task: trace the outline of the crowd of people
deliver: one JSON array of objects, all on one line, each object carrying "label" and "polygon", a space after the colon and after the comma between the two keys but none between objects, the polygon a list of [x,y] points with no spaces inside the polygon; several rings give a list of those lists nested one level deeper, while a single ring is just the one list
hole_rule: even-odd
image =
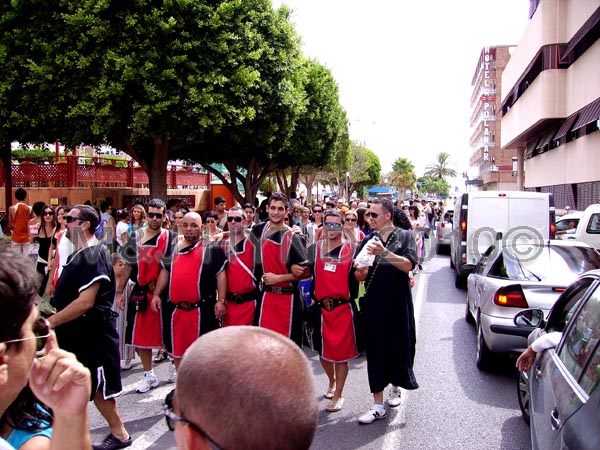
[{"label": "crowd of people", "polygon": [[[411,287],[424,259],[424,242],[444,204],[415,200],[395,204],[386,199],[347,202],[333,198],[308,205],[275,191],[261,204],[228,205],[224,197],[215,197],[213,211],[192,211],[174,199],[166,203],[159,199],[117,210],[108,198],[96,207],[88,204],[52,207],[44,202],[28,206],[25,189],[16,190],[16,203],[9,208],[10,258],[0,258],[0,306],[9,310],[16,308],[4,296],[23,296],[22,289],[28,289],[27,315],[16,323],[23,328],[4,333],[0,351],[20,351],[19,339],[37,339],[48,355],[56,355],[74,368],[58,388],[78,393],[76,398],[58,402],[30,378],[46,368],[47,355],[41,360],[28,357],[29,388],[21,378],[3,403],[5,412],[23,389],[31,404],[34,430],[53,428],[44,438],[51,446],[53,441],[64,443],[63,418],[68,405],[79,429],[88,423],[85,408],[80,408],[83,395],[95,405],[110,427],[110,434],[93,448],[112,449],[129,447],[132,443],[115,399],[122,393],[121,372],[139,361],[144,370],[136,391],[142,395],[160,384],[153,366],[168,359],[168,382],[176,382],[174,392],[166,400],[165,413],[169,427],[175,429],[179,448],[195,448],[192,441],[201,439],[224,448],[235,448],[240,431],[257,445],[244,448],[308,448],[316,429],[318,410],[312,375],[302,346],[312,345],[330,382],[324,394],[326,412],[339,412],[344,406],[343,391],[351,362],[365,350],[373,405],[357,420],[364,425],[387,416],[383,392],[389,387],[387,405],[392,408],[401,405],[401,390],[419,387],[413,370],[416,337]],[[244,377],[252,401],[232,409],[220,407],[233,380],[228,381],[228,371]],[[5,414],[0,434],[10,442],[10,430],[33,422],[13,420]],[[12,281],[9,268],[12,263],[23,272],[29,260],[31,271],[20,274],[27,281]],[[43,295],[50,299],[51,311],[41,316],[37,304]],[[46,336],[34,335],[33,323],[43,319]],[[89,430],[81,444],[56,448],[89,448]],[[281,435],[269,428],[271,417],[283,426]],[[370,255],[369,265],[357,262],[360,252]],[[255,416],[260,415],[252,426],[244,422],[245,416]],[[276,354],[287,362],[283,366],[272,361]],[[202,378],[204,389],[193,389]],[[224,359],[223,354],[247,356]],[[258,367],[248,363],[264,360]],[[274,349],[265,353],[265,343]]]}]

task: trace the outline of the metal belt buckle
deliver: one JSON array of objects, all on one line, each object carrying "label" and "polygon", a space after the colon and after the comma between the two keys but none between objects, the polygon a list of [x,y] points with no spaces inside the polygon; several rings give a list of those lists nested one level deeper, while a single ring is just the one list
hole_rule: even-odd
[{"label": "metal belt buckle", "polygon": [[282,293],[282,289],[283,288],[274,286],[271,288],[273,293],[280,294]]},{"label": "metal belt buckle", "polygon": [[334,306],[334,302],[333,299],[329,298],[324,298],[322,302],[324,308],[328,311],[331,312]]},{"label": "metal belt buckle", "polygon": [[181,309],[186,310],[184,311],[189,311],[193,308],[191,308],[191,303],[187,302],[183,302],[179,303]]}]

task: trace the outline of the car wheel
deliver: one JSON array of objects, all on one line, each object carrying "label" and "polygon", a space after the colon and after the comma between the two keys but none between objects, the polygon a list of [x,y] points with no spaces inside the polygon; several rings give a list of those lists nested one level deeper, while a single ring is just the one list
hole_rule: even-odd
[{"label": "car wheel", "polygon": [[457,274],[455,280],[455,287],[459,289],[463,289],[466,288],[467,282],[467,278],[466,276]]},{"label": "car wheel", "polygon": [[493,354],[486,345],[481,323],[481,317],[477,322],[477,334],[476,357],[476,361],[477,367],[481,370],[489,370],[492,362]]},{"label": "car wheel", "polygon": [[465,318],[466,322],[470,324],[474,324],[475,322],[474,318],[469,309],[469,306],[468,297],[466,301],[465,314]]},{"label": "car wheel", "polygon": [[518,371],[517,382],[517,393],[519,406],[524,420],[529,426],[530,423],[530,400],[529,387],[528,372],[524,372]]}]

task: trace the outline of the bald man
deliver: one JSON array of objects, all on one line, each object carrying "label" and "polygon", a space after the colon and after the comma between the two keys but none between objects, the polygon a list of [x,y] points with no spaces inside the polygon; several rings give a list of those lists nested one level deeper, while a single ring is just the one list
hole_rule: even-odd
[{"label": "bald man", "polygon": [[209,448],[222,448],[250,450],[300,450],[309,449],[317,427],[318,407],[313,375],[306,356],[291,340],[273,331],[259,327],[240,326],[223,328],[204,335],[189,348],[181,364],[175,391],[167,395],[165,413],[169,427],[175,431],[175,437],[179,449],[195,450]]},{"label": "bald man", "polygon": [[[225,268],[227,261],[220,244],[206,244],[200,239],[202,226],[201,216],[194,212],[188,212],[180,223],[184,238],[178,242],[175,256],[170,264],[163,264],[152,303],[152,309],[156,311],[162,310],[163,332],[163,341],[168,352],[174,359],[174,364],[177,369],[186,349],[201,335],[217,328],[226,313],[227,278]],[[168,296],[162,296],[162,292],[167,292]]]}]

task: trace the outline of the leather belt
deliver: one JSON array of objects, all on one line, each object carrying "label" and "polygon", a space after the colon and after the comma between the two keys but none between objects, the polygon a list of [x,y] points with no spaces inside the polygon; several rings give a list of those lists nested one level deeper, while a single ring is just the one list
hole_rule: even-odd
[{"label": "leather belt", "polygon": [[263,291],[278,294],[292,294],[296,292],[297,291],[295,287],[280,287],[268,285],[264,285],[263,287]]},{"label": "leather belt", "polygon": [[349,303],[349,299],[335,299],[330,297],[326,297],[318,301],[317,304],[322,308],[326,309],[327,311],[331,311],[336,307],[340,305],[345,303]]},{"label": "leather belt", "polygon": [[250,301],[255,300],[259,296],[258,291],[254,290],[243,294],[239,294],[227,293],[226,298],[227,301],[236,304],[241,304]]},{"label": "leather belt", "polygon": [[194,303],[192,302],[177,302],[179,303],[174,303],[174,306],[178,309],[184,310],[186,311],[190,311],[196,308],[198,308],[201,302]]}]

